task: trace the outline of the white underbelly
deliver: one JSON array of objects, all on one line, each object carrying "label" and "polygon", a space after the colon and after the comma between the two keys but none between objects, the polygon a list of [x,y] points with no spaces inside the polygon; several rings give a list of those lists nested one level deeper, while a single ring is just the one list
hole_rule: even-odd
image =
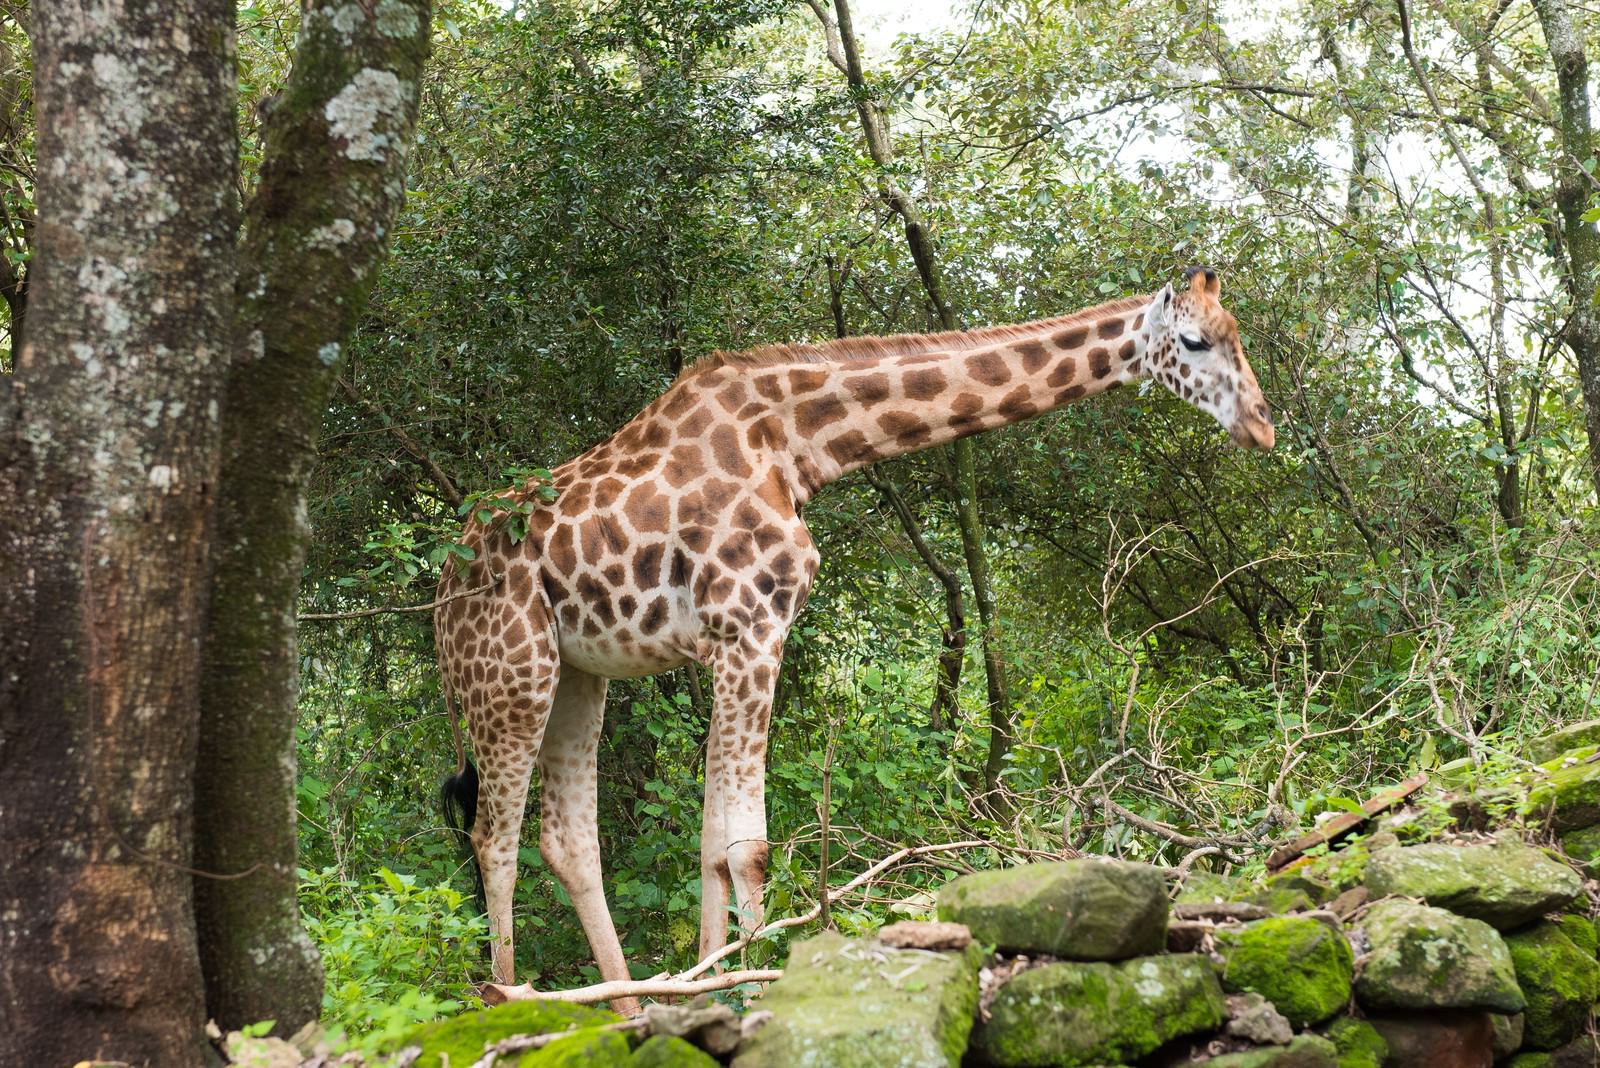
[{"label": "white underbelly", "polygon": [[560,637],[558,644],[560,660],[583,671],[606,678],[634,678],[652,675],[675,669],[691,661],[694,657],[681,649],[667,643],[631,644],[624,649],[613,639],[588,639],[581,636]]}]

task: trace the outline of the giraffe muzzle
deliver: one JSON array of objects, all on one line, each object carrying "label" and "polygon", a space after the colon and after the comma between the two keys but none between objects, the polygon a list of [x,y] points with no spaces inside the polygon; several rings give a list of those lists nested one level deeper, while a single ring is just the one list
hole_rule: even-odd
[{"label": "giraffe muzzle", "polygon": [[1253,450],[1269,450],[1275,446],[1275,429],[1270,410],[1264,402],[1258,402],[1252,407],[1245,408],[1229,429],[1230,436],[1238,447]]}]

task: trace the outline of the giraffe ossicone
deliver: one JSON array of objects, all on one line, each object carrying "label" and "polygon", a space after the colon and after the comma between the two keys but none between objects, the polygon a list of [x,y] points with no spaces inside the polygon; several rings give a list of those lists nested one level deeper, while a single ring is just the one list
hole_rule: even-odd
[{"label": "giraffe ossicone", "polygon": [[533,770],[540,771],[542,858],[569,893],[604,980],[629,977],[602,885],[596,809],[596,759],[608,678],[638,677],[696,662],[714,669],[714,702],[708,739],[702,842],[701,957],[727,944],[730,893],[745,926],[759,926],[768,853],[763,779],[771,704],[787,633],[805,602],[820,559],[799,513],[806,501],[830,481],[867,464],[1029,418],[1146,376],[1217,419],[1241,447],[1271,448],[1275,437],[1269,409],[1242,350],[1235,320],[1220,304],[1216,272],[1194,268],[1187,289],[1110,302],[1071,315],[971,332],[849,339],[816,345],[784,345],[710,357],[695,365],[610,439],[553,471],[557,498],[534,505],[521,540],[510,538],[501,521],[469,520],[463,536],[475,562],[445,569],[440,597],[481,585],[485,567],[505,579],[484,592],[448,601],[435,610],[435,635],[447,705],[458,701],[477,760],[476,793],[463,752],[453,784],[477,808],[470,838],[484,879],[496,980],[513,982],[512,899],[521,826]]}]

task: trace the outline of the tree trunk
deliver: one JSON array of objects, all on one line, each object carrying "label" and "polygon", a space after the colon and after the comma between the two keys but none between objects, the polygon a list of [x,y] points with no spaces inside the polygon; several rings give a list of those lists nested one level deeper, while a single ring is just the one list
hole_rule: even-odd
[{"label": "tree trunk", "polygon": [[1565,0],[1535,0],[1534,5],[1554,64],[1558,88],[1557,106],[1561,151],[1556,188],[1556,205],[1561,218],[1567,260],[1564,279],[1573,309],[1563,337],[1576,358],[1584,410],[1584,420],[1589,446],[1591,480],[1600,498],[1600,310],[1594,301],[1600,281],[1600,233],[1582,217],[1590,198],[1593,179],[1583,169],[1595,151],[1584,39]]},{"label": "tree trunk", "polygon": [[934,694],[930,707],[929,726],[932,731],[944,731],[959,719],[959,686],[967,640],[963,590],[958,576],[938,555],[923,536],[917,518],[890,478],[878,466],[864,468],[865,477],[884,498],[899,521],[903,531],[924,564],[940,583],[945,595],[946,622],[941,634],[941,650],[939,655]]},{"label": "tree trunk", "polygon": [[429,46],[429,0],[387,0],[382,5],[305,6],[292,75],[268,122],[260,186],[247,211],[239,257],[238,308],[227,387],[217,546],[205,657],[196,847],[198,867],[243,877],[195,883],[208,1012],[226,1029],[271,1018],[285,1034],[319,1015],[322,989],[321,963],[300,924],[296,900],[295,733],[298,688],[295,607],[308,540],[304,498],[319,426],[340,367],[345,342],[367,300],[403,197],[406,160],[416,121],[421,73]]},{"label": "tree trunk", "polygon": [[0,1064],[63,1066],[86,1060],[180,1067],[205,1064],[204,1010],[191,895],[193,783],[209,534],[217,475],[220,385],[231,338],[236,153],[233,5],[229,0],[186,0],[109,6],[84,0],[55,0],[32,11],[39,174],[29,327],[0,411],[0,571],[7,594],[0,601],[0,916]]},{"label": "tree trunk", "polygon": [[[903,220],[907,242],[926,294],[944,330],[961,329],[942,282],[926,221],[915,201],[900,187],[891,174],[892,152],[887,130],[876,102],[869,96],[854,35],[848,0],[834,0],[836,23],[829,20],[821,0],[808,0],[827,33],[829,57],[846,75],[855,98],[869,153],[879,169],[879,195]],[[952,481],[963,549],[979,610],[991,732],[989,752],[985,767],[985,787],[993,792],[999,769],[1013,742],[1003,661],[999,651],[1000,631],[984,546],[977,492],[975,448],[971,440],[961,438],[950,445]]]}]

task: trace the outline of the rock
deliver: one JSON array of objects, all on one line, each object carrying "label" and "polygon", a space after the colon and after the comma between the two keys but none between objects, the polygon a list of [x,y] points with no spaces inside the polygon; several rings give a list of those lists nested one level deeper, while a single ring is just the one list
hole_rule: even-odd
[{"label": "rock", "polygon": [[1530,786],[1523,808],[1524,815],[1559,833],[1592,826],[1600,822],[1600,760],[1595,759],[1600,752],[1581,759],[1564,758],[1540,764],[1539,778]]},{"label": "rock", "polygon": [[1207,943],[1215,929],[1215,925],[1209,922],[1194,920],[1175,920],[1168,923],[1166,948],[1169,953],[1194,953],[1207,951]]},{"label": "rock", "polygon": [[1273,914],[1269,909],[1253,903],[1236,901],[1219,902],[1181,902],[1174,904],[1172,910],[1173,916],[1180,920],[1243,921],[1263,919]]},{"label": "rock", "polygon": [[1347,919],[1367,903],[1370,898],[1370,891],[1363,885],[1344,890],[1328,904],[1328,909],[1342,919]]},{"label": "rock", "polygon": [[1553,921],[1570,940],[1582,951],[1592,957],[1600,953],[1600,935],[1593,921],[1584,916],[1569,913],[1558,917]]},{"label": "rock", "polygon": [[[513,1001],[501,1006],[421,1025],[407,1033],[395,1047],[419,1046],[423,1051],[414,1063],[417,1068],[440,1068],[445,1062],[441,1055],[448,1055],[448,1064],[455,1068],[473,1063],[481,1057],[487,1044],[515,1035],[578,1031],[620,1021],[620,1017],[611,1012],[567,1003],[539,1001]],[[546,1048],[551,1050],[570,1041],[565,1039]]]},{"label": "rock", "polygon": [[1382,1068],[1388,1053],[1388,1045],[1380,1033],[1368,1022],[1351,1017],[1340,1017],[1324,1029],[1324,1036],[1334,1044],[1338,1057],[1338,1068]]},{"label": "rock", "polygon": [[1582,879],[1569,867],[1552,859],[1542,851],[1516,842],[1487,845],[1457,846],[1432,843],[1382,850],[1372,856],[1366,870],[1366,884],[1374,897],[1398,896],[1424,899],[1428,904],[1489,923],[1500,930],[1508,930],[1533,921],[1548,913],[1562,908],[1582,892]]},{"label": "rock", "polygon": [[1582,747],[1600,745],[1600,719],[1591,719],[1572,724],[1552,733],[1531,740],[1525,747],[1525,756],[1532,762],[1541,764],[1555,760],[1568,751]]},{"label": "rock", "polygon": [[1508,1068],[1596,1068],[1600,1063],[1600,1052],[1597,1048],[1593,1037],[1586,1035],[1552,1052],[1520,1052],[1505,1063]]},{"label": "rock", "polygon": [[1522,1046],[1524,1033],[1525,1019],[1523,1013],[1511,1014],[1491,1013],[1491,1022],[1493,1029],[1493,1052],[1497,1061],[1515,1052]]},{"label": "rock", "polygon": [[654,1003],[644,1006],[644,1015],[649,1035],[681,1038],[718,1056],[732,1053],[741,1040],[741,1020],[730,1006],[710,1000],[709,996],[702,996],[687,1004]]},{"label": "rock", "polygon": [[648,1039],[634,1052],[628,1062],[629,1068],[718,1068],[718,1061],[702,1050],[681,1038],[657,1034]]},{"label": "rock", "polygon": [[1313,1035],[1300,1035],[1287,1044],[1221,1055],[1204,1062],[1209,1068],[1344,1068],[1333,1043],[1322,1037]]},{"label": "rock", "polygon": [[1571,830],[1560,838],[1562,848],[1570,858],[1581,865],[1590,877],[1600,876],[1600,825]]},{"label": "rock", "polygon": [[769,987],[760,1004],[773,1017],[742,1044],[732,1063],[737,1068],[850,1068],[867,1064],[898,1068],[959,1064],[967,1045],[978,998],[977,972],[983,955],[975,944],[961,952],[943,953],[887,947],[874,940],[852,940],[826,932],[793,947],[783,978]]},{"label": "rock", "polygon": [[1268,894],[1278,894],[1299,892],[1304,894],[1313,906],[1319,906],[1333,899],[1342,888],[1335,888],[1325,875],[1308,861],[1291,867],[1267,879],[1266,886]]},{"label": "rock", "polygon": [[1025,971],[1001,987],[991,1007],[990,1019],[978,1027],[973,1044],[993,1064],[1006,1068],[1037,1065],[1084,1066],[1134,1060],[1183,1035],[1216,1029],[1225,1017],[1225,1000],[1209,961],[1197,956],[1168,955],[1111,963],[1057,963]]},{"label": "rock", "polygon": [[1117,960],[1158,952],[1164,947],[1168,910],[1164,877],[1155,867],[1122,862],[1082,859],[977,873],[947,884],[938,895],[938,918],[967,925],[977,940],[1007,950],[1048,954],[1072,960]]},{"label": "rock", "polygon": [[1428,906],[1398,901],[1381,901],[1369,908],[1360,925],[1371,947],[1354,988],[1361,1005],[1378,1010],[1477,1008],[1508,1012],[1521,1012],[1525,1004],[1506,945],[1497,932],[1486,923]]},{"label": "rock", "polygon": [[[562,1039],[540,1049],[523,1055],[515,1062],[516,1068],[627,1068],[632,1063],[629,1040],[621,1033],[589,1029],[578,1032],[574,1037]],[[452,1068],[457,1064],[452,1058]]]},{"label": "rock", "polygon": [[1420,1013],[1399,1017],[1370,1016],[1369,1021],[1389,1046],[1384,1068],[1491,1068],[1493,1061],[1493,1026],[1488,1012],[1454,1011],[1437,1013]]},{"label": "rock", "polygon": [[1527,930],[1505,936],[1520,986],[1526,999],[1524,1045],[1536,1050],[1552,1050],[1572,1040],[1583,1028],[1591,1007],[1600,993],[1600,967],[1592,953],[1580,950],[1556,923],[1541,923]]},{"label": "rock", "polygon": [[1226,999],[1228,1019],[1225,1030],[1231,1036],[1248,1040],[1259,1045],[1284,1045],[1290,1043],[1295,1035],[1292,1025],[1273,1005],[1258,993],[1230,994]]},{"label": "rock", "polygon": [[249,1038],[238,1031],[228,1032],[225,1042],[230,1063],[241,1068],[298,1068],[304,1058],[294,1044],[283,1039],[263,1036]]},{"label": "rock", "polygon": [[1310,910],[1318,904],[1307,891],[1293,886],[1280,885],[1264,887],[1249,893],[1244,897],[1246,901],[1263,907],[1272,915],[1283,915]]},{"label": "rock", "polygon": [[1596,1068],[1600,1063],[1600,1041],[1591,1035],[1583,1035],[1551,1053],[1552,1068]]},{"label": "rock", "polygon": [[1248,889],[1241,880],[1216,873],[1191,871],[1184,878],[1174,899],[1177,904],[1202,904],[1232,901]]},{"label": "rock", "polygon": [[877,940],[888,947],[933,950],[964,950],[973,940],[971,931],[962,924],[931,921],[901,921],[881,928],[876,935]]},{"label": "rock", "polygon": [[1299,1028],[1327,1019],[1343,1008],[1351,997],[1354,953],[1342,933],[1313,918],[1282,917],[1262,920],[1237,928],[1219,928],[1215,933],[1216,952],[1223,958],[1222,985],[1230,992],[1254,991],[1266,998],[1293,1024]]}]

